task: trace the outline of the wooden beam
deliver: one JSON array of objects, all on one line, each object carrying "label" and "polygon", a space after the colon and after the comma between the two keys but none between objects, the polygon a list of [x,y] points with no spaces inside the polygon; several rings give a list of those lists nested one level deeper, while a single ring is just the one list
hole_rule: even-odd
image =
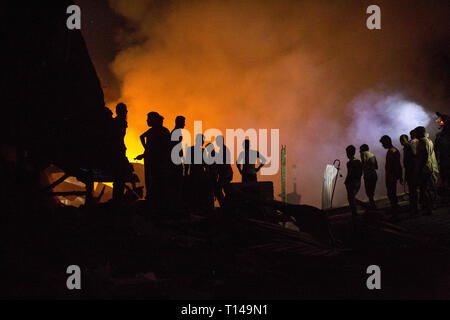
[{"label": "wooden beam", "polygon": [[87,192],[85,191],[71,191],[67,192],[52,192],[51,195],[56,196],[86,196],[87,194]]},{"label": "wooden beam", "polygon": [[68,174],[64,174],[64,175],[48,186],[45,187],[46,190],[48,190],[52,189],[66,180],[69,176]]}]

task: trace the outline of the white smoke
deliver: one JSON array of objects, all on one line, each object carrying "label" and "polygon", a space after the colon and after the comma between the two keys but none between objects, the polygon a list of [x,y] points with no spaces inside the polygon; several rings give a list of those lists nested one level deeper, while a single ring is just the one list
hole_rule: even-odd
[{"label": "white smoke", "polygon": [[355,143],[361,144],[365,143],[377,150],[380,146],[379,140],[384,135],[388,135],[392,138],[394,145],[398,142],[400,135],[405,134],[409,135],[410,131],[419,126],[427,127],[432,119],[432,114],[428,113],[422,106],[412,101],[407,100],[400,94],[395,94],[386,96],[376,92],[367,92],[355,98],[351,103],[352,123],[349,129],[349,135]]},{"label": "white smoke", "polygon": [[[347,173],[345,166],[347,159],[345,152],[345,147],[349,145],[354,145],[357,150],[356,158],[359,157],[359,147],[363,144],[368,144],[371,152],[375,154],[379,165],[376,195],[378,197],[386,195],[384,171],[386,152],[379,141],[383,135],[389,135],[392,139],[394,146],[402,150],[399,140],[400,135],[405,134],[409,135],[410,131],[419,126],[427,127],[432,121],[432,114],[424,110],[422,106],[414,102],[407,99],[402,95],[397,93],[393,94],[387,94],[382,92],[368,91],[359,95],[352,100],[349,106],[351,122],[347,130],[347,135],[344,140],[337,143],[338,149],[333,147],[342,162],[342,173],[344,177]],[[347,204],[346,193],[343,183],[343,179],[340,179],[337,185],[334,204],[337,206]],[[356,198],[363,200],[367,199],[365,193],[364,185],[363,184]],[[402,192],[402,188],[398,185],[398,192]]]}]

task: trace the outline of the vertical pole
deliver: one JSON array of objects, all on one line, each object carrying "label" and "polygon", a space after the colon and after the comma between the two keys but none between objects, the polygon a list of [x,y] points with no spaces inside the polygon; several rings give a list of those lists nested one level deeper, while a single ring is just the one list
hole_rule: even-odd
[{"label": "vertical pole", "polygon": [[[337,174],[336,175],[334,184],[331,198],[330,207],[331,209],[332,207],[332,206],[335,190],[338,178],[340,174],[340,169],[341,163],[339,159],[336,159],[333,163],[333,167],[334,165],[337,170]],[[337,169],[336,167],[336,163],[338,164]]]},{"label": "vertical pole", "polygon": [[282,146],[281,153],[281,186],[282,190],[281,193],[281,198],[282,202],[287,203],[286,184],[286,146]]}]

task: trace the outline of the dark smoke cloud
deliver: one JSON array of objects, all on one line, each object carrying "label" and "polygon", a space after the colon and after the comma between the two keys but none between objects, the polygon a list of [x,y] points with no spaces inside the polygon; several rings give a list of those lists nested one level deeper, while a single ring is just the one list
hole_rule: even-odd
[{"label": "dark smoke cloud", "polygon": [[[138,144],[138,135],[146,129],[145,114],[153,109],[166,116],[166,126],[172,127],[175,116],[179,114],[186,115],[189,130],[195,120],[204,120],[203,128],[280,128],[281,144],[287,145],[288,167],[297,163],[298,187],[305,203],[320,205],[322,177],[325,165],[339,157],[345,164],[345,147],[349,144],[369,143],[381,159],[385,153],[379,149],[377,138],[382,132],[377,129],[384,126],[388,133],[399,135],[398,122],[383,116],[383,112],[396,112],[396,106],[410,102],[429,112],[448,109],[449,95],[449,30],[448,23],[449,1],[376,1],[382,11],[382,30],[371,31],[366,28],[366,7],[373,3],[364,1],[190,1],[110,0],[110,7],[127,22],[116,33],[116,40],[122,48],[111,65],[114,74],[121,83],[120,99],[110,98],[110,106],[118,100],[124,100],[130,107],[127,143],[129,156],[134,157],[142,151]],[[345,195],[342,186],[337,191],[338,202],[344,202]],[[279,194],[279,176],[268,177],[275,182],[276,194]],[[361,121],[374,125],[358,126]]]}]

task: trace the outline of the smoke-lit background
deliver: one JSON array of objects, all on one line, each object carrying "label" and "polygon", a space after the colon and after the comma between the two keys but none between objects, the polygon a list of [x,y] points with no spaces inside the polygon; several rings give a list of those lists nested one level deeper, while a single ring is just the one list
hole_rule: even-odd
[{"label": "smoke-lit background", "polygon": [[[381,169],[378,196],[384,193],[383,170],[385,153],[378,141],[383,134],[390,134],[398,148],[398,137],[419,125],[428,125],[432,137],[435,132],[434,111],[449,112],[450,32],[448,25],[449,1],[281,1],[224,1],[78,0],[82,14],[82,32],[104,88],[106,104],[112,109],[119,100],[125,102],[129,108],[128,128],[126,140],[129,159],[143,152],[138,136],[146,130],[146,113],[156,111],[165,116],[165,126],[172,130],[177,114],[187,117],[187,130],[193,130],[193,120],[203,120],[203,128],[269,128],[280,128],[280,144],[287,145],[288,191],[292,190],[291,165],[297,164],[298,191],[302,196],[302,202],[320,206],[323,172],[327,163],[339,158],[345,167],[345,147],[353,143],[358,149],[361,143],[367,143],[378,158]],[[371,31],[366,28],[366,7],[374,3],[381,7],[382,29]],[[337,203],[345,203],[345,193],[341,179],[337,191]],[[275,181],[275,195],[281,191],[278,175],[262,179]],[[235,181],[240,178],[235,170]],[[363,188],[359,197],[364,198]]]}]

